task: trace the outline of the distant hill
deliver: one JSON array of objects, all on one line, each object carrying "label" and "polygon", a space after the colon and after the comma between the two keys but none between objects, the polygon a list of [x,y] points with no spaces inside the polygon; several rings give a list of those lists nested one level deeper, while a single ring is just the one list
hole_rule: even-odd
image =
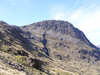
[{"label": "distant hill", "polygon": [[[54,20],[46,20],[48,21],[43,21],[24,26],[19,27],[17,26],[12,26],[6,23],[7,22],[0,21],[0,64],[0,70],[2,70],[2,72],[0,72],[0,75],[99,75],[100,73],[100,68],[98,67],[100,64],[100,49],[98,48],[90,42],[82,31],[76,28],[70,23],[66,21]],[[6,67],[8,67],[7,69],[6,71]],[[11,70],[11,72],[8,71]]]}]

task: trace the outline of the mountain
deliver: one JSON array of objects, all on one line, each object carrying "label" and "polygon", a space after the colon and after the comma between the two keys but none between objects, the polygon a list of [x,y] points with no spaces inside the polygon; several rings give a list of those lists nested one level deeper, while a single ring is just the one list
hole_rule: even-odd
[{"label": "mountain", "polygon": [[[12,26],[2,21],[0,21],[0,61],[1,65],[0,69],[1,69],[0,75],[99,75],[100,73],[100,68],[98,67],[100,64],[100,49],[98,48],[90,42],[87,38],[84,33],[75,27],[70,23],[66,21],[54,20],[46,20],[48,21],[43,21],[24,26],[19,27],[17,26]],[[6,67],[8,67],[7,70],[6,69],[5,71]],[[9,70],[11,70],[10,74],[9,71]]]}]

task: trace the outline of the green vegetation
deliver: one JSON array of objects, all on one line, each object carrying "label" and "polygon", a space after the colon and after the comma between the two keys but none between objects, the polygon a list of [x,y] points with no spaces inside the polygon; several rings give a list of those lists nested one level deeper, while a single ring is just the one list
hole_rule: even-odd
[{"label": "green vegetation", "polygon": [[6,45],[2,45],[1,50],[4,52],[8,52],[8,47]]},{"label": "green vegetation", "polygon": [[28,65],[27,58],[24,56],[17,56],[15,57],[17,62],[24,65]]},{"label": "green vegetation", "polygon": [[1,38],[0,40],[0,44],[2,42]]}]

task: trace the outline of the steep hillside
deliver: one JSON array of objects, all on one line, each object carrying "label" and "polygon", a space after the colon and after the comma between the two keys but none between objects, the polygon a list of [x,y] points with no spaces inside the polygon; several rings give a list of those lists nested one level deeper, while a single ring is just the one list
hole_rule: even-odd
[{"label": "steep hillside", "polygon": [[[41,66],[46,64],[47,62],[40,60],[37,56],[40,54],[45,56],[42,51],[40,53],[40,47],[32,43],[27,39],[23,37],[23,34],[25,34],[20,28],[15,26],[11,26],[6,23],[1,21],[0,24],[0,61],[3,61],[0,63],[3,63],[6,67],[7,65],[9,70],[10,68],[14,69],[17,69],[18,71],[25,72],[24,74],[26,75],[30,75],[35,72],[32,71],[36,71],[36,73],[42,73],[42,71],[40,71],[42,67]],[[13,75],[12,72],[10,75]],[[1,68],[3,71],[2,67]],[[8,75],[10,74],[6,74]],[[17,75],[19,75],[18,73]]]},{"label": "steep hillside", "polygon": [[42,42],[42,46],[45,52],[48,56],[61,58],[61,59],[65,58],[66,60],[66,57],[70,57],[76,59],[80,60],[78,59],[80,59],[80,53],[82,57],[82,58],[87,59],[87,58],[89,59],[88,57],[84,56],[83,55],[87,53],[88,55],[94,58],[95,57],[98,61],[99,55],[97,59],[94,55],[92,56],[91,53],[92,55],[95,51],[99,51],[97,50],[98,48],[91,43],[86,37],[83,32],[74,27],[73,25],[67,22],[62,21],[48,20],[50,21],[46,21],[30,24],[32,25],[22,27],[23,31],[24,31],[28,34],[25,34],[30,37],[25,37],[29,40],[34,42],[33,43],[35,42],[35,44],[41,44]]},{"label": "steep hillside", "polygon": [[[49,75],[99,75],[100,73],[100,68],[97,66],[100,65],[100,49],[98,48],[89,41],[86,37],[83,32],[76,28],[71,24],[69,22],[52,20],[46,20],[48,21],[43,21],[20,27],[8,25],[8,24],[2,21],[0,21],[0,61],[1,65],[0,70],[4,71],[2,72],[7,71],[6,72],[6,75],[7,75],[9,75],[9,73],[7,74],[9,71],[7,70],[11,70],[11,74],[10,75]],[[6,71],[5,69],[6,67],[5,67],[6,65],[8,67]],[[2,73],[1,71],[0,74],[2,75]],[[16,74],[15,73],[16,70]]]}]

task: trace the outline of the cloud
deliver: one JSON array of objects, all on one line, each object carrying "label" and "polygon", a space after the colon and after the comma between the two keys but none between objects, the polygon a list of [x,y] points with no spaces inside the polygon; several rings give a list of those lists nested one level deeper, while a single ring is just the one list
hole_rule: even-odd
[{"label": "cloud", "polygon": [[99,40],[100,36],[99,33],[100,35],[100,10],[96,9],[92,10],[94,11],[90,11],[88,10],[87,12],[87,8],[85,9],[79,9],[72,13],[70,17],[69,16],[69,21],[74,24],[74,25],[80,29],[84,32],[91,42],[97,45],[100,44],[100,38]]},{"label": "cloud", "polygon": [[66,20],[70,22],[76,27],[83,31],[91,42],[97,45],[98,44],[100,44],[100,38],[99,40],[100,36],[99,33],[100,35],[100,8],[93,8],[97,6],[92,5],[94,6],[91,6],[87,8],[85,8],[81,7],[77,9],[72,12],[69,12],[70,14],[67,13],[67,11],[62,10],[64,11],[60,10],[62,11],[58,11],[54,10],[57,11],[53,13],[52,18],[58,20]]},{"label": "cloud", "polygon": [[83,30],[83,31],[90,32],[98,29],[99,27],[100,29],[100,20],[99,22],[100,16],[100,10],[98,10],[88,11],[84,9],[82,10],[83,9],[79,9],[77,10],[71,14],[71,17],[70,15],[69,19],[72,23],[77,24],[77,26]]},{"label": "cloud", "polygon": [[65,20],[65,16],[66,14],[62,12],[57,12],[59,13],[56,13],[54,17],[53,18],[53,19],[58,20]]},{"label": "cloud", "polygon": [[59,20],[66,20],[66,17],[68,16],[65,16],[67,13],[64,5],[60,4],[55,4],[57,5],[51,5],[53,6],[49,8],[52,8],[50,9],[50,13],[49,16],[50,14],[50,19]]}]

